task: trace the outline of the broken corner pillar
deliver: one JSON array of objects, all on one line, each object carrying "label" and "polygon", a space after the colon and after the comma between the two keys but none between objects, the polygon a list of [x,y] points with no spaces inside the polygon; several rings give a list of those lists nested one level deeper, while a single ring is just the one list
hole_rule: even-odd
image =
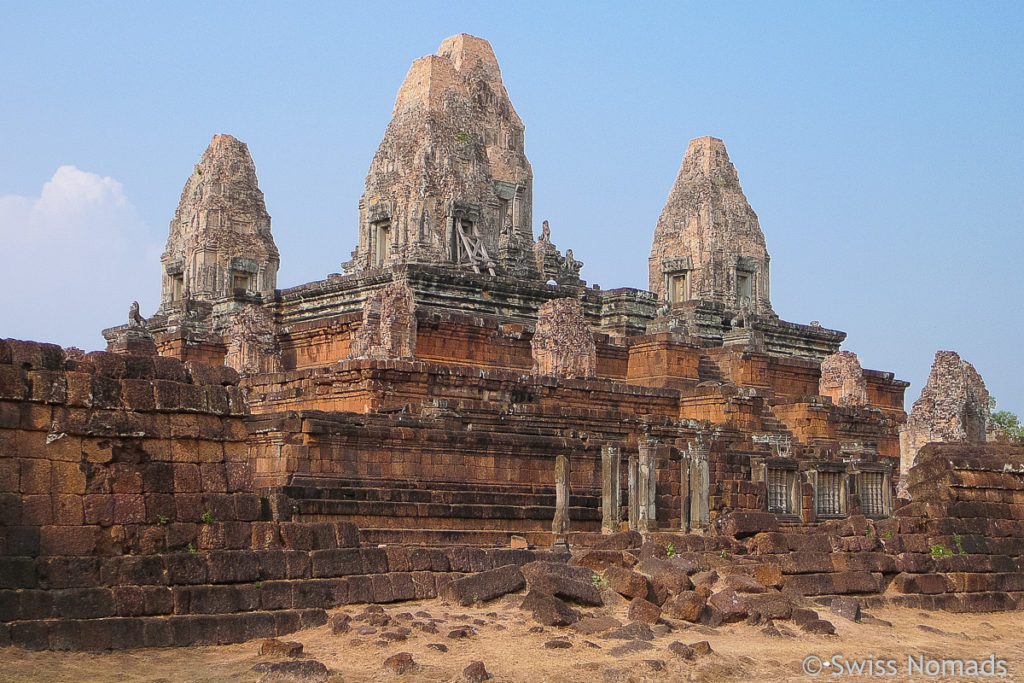
[{"label": "broken corner pillar", "polygon": [[644,532],[657,530],[656,501],[655,503],[657,476],[656,461],[657,439],[640,439],[639,446],[638,468],[636,483],[637,517],[637,530]]},{"label": "broken corner pillar", "polygon": [[602,448],[602,533],[614,533],[619,530],[621,479],[620,474],[621,454],[619,446],[604,444]]},{"label": "broken corner pillar", "polygon": [[569,511],[570,497],[570,465],[568,457],[563,454],[557,456],[555,463],[555,480],[556,496],[555,513],[552,525],[552,532],[556,537],[554,541],[558,542],[558,537],[568,533],[570,525]]},{"label": "broken corner pillar", "polygon": [[706,530],[710,524],[709,513],[709,490],[710,480],[708,459],[710,448],[709,442],[705,435],[699,433],[696,438],[688,444],[688,451],[681,460],[681,518],[683,530],[688,531]]}]

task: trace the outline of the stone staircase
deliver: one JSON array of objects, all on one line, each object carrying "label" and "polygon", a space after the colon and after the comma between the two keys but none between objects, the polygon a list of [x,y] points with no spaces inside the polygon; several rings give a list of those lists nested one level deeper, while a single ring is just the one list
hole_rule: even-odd
[{"label": "stone staircase", "polygon": [[698,363],[698,380],[700,383],[709,382],[720,384],[727,382],[725,376],[717,362],[707,355],[700,355]]},{"label": "stone staircase", "polygon": [[[550,543],[551,524],[555,510],[554,487],[477,484],[473,483],[395,480],[366,480],[324,477],[296,476],[289,485],[274,488],[265,493],[283,493],[295,521],[349,521],[359,526],[365,544],[395,544],[508,546],[512,535],[532,535],[536,544]],[[570,496],[570,517],[574,531],[599,532],[601,519],[599,492],[583,491]]]}]

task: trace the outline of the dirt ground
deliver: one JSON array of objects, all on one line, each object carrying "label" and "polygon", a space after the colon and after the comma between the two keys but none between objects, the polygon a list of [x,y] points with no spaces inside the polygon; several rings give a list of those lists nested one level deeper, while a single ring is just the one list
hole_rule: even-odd
[{"label": "dirt ground", "polygon": [[[970,669],[960,670],[957,663],[948,662],[943,676],[941,660],[975,661],[981,673],[991,671],[1000,680],[1024,681],[1024,616],[1020,613],[958,615],[901,608],[871,609],[872,616],[892,623],[852,623],[820,608],[821,616],[834,622],[837,636],[808,635],[787,622],[776,623],[791,630],[794,636],[768,636],[758,627],[735,624],[714,629],[672,621],[673,630],[650,641],[653,649],[617,656],[610,651],[625,641],[580,634],[570,629],[545,627],[540,633],[528,614],[516,609],[521,596],[509,596],[479,607],[461,608],[434,600],[396,604],[384,608],[392,623],[367,636],[356,633],[364,621],[352,621],[353,631],[335,636],[327,625],[281,638],[304,644],[302,659],[314,659],[329,667],[331,683],[390,680],[421,681],[458,681],[465,666],[476,660],[483,661],[493,681],[686,681],[768,681],[835,680],[876,677],[891,681],[971,681]],[[0,650],[0,681],[164,681],[168,682],[292,680],[251,670],[258,662],[287,660],[259,655],[260,640],[237,645],[145,650],[99,654],[24,651],[13,647]],[[689,644],[707,640],[714,652],[686,661],[668,648],[675,641]],[[385,659],[400,652],[412,653],[416,666],[399,676],[383,666]],[[413,626],[406,640],[397,642],[380,641],[382,632]],[[613,616],[626,624],[625,608],[588,610],[588,614]],[[832,661],[855,668],[866,661],[866,669],[836,677]],[[447,633],[465,624],[475,631],[465,638],[450,638]],[[546,648],[545,643],[560,638],[572,647]],[[355,616],[363,611],[359,605],[337,610]],[[423,624],[436,623],[437,633],[423,633]],[[432,642],[445,645],[447,653],[427,646]],[[816,677],[801,672],[807,657],[808,665]]]}]

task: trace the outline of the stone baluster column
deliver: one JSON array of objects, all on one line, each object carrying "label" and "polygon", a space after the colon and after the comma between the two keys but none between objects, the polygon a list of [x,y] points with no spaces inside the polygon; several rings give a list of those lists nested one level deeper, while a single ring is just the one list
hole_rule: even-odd
[{"label": "stone baluster column", "polygon": [[690,466],[689,488],[690,494],[690,527],[692,531],[699,530],[706,530],[710,525],[709,506],[709,493],[710,481],[708,460],[710,449],[710,442],[705,434],[699,433],[694,441],[688,443]]},{"label": "stone baluster column", "polygon": [[555,476],[556,498],[555,513],[552,525],[552,532],[556,537],[565,535],[569,531],[570,523],[569,513],[570,493],[570,466],[568,457],[564,455],[558,455],[555,462]]},{"label": "stone baluster column", "polygon": [[620,468],[621,456],[619,447],[608,444],[602,446],[602,533],[616,533],[619,528],[620,506]]},{"label": "stone baluster column", "polygon": [[657,472],[655,455],[658,441],[654,439],[641,439],[639,445],[639,460],[637,486],[637,494],[638,511],[637,526],[639,531],[644,532],[657,530],[656,505],[655,498],[656,494]]},{"label": "stone baluster column", "polygon": [[628,461],[627,489],[628,503],[628,526],[630,530],[637,530],[639,526],[638,521],[639,512],[638,499],[638,457],[635,455],[630,455]]}]

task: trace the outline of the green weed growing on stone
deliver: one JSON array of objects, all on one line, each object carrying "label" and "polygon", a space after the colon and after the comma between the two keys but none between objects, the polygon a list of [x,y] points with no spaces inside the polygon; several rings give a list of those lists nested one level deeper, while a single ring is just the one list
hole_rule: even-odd
[{"label": "green weed growing on stone", "polygon": [[671,542],[669,542],[666,548],[666,557],[670,558],[675,556],[676,552],[674,548],[674,544]]},{"label": "green weed growing on stone", "polygon": [[931,551],[930,553],[933,558],[940,557],[945,557],[953,555],[953,551],[946,548],[941,544],[933,544],[931,547]]},{"label": "green weed growing on stone", "polygon": [[204,524],[214,524],[215,520],[210,510],[206,510],[201,516],[200,521]]}]

